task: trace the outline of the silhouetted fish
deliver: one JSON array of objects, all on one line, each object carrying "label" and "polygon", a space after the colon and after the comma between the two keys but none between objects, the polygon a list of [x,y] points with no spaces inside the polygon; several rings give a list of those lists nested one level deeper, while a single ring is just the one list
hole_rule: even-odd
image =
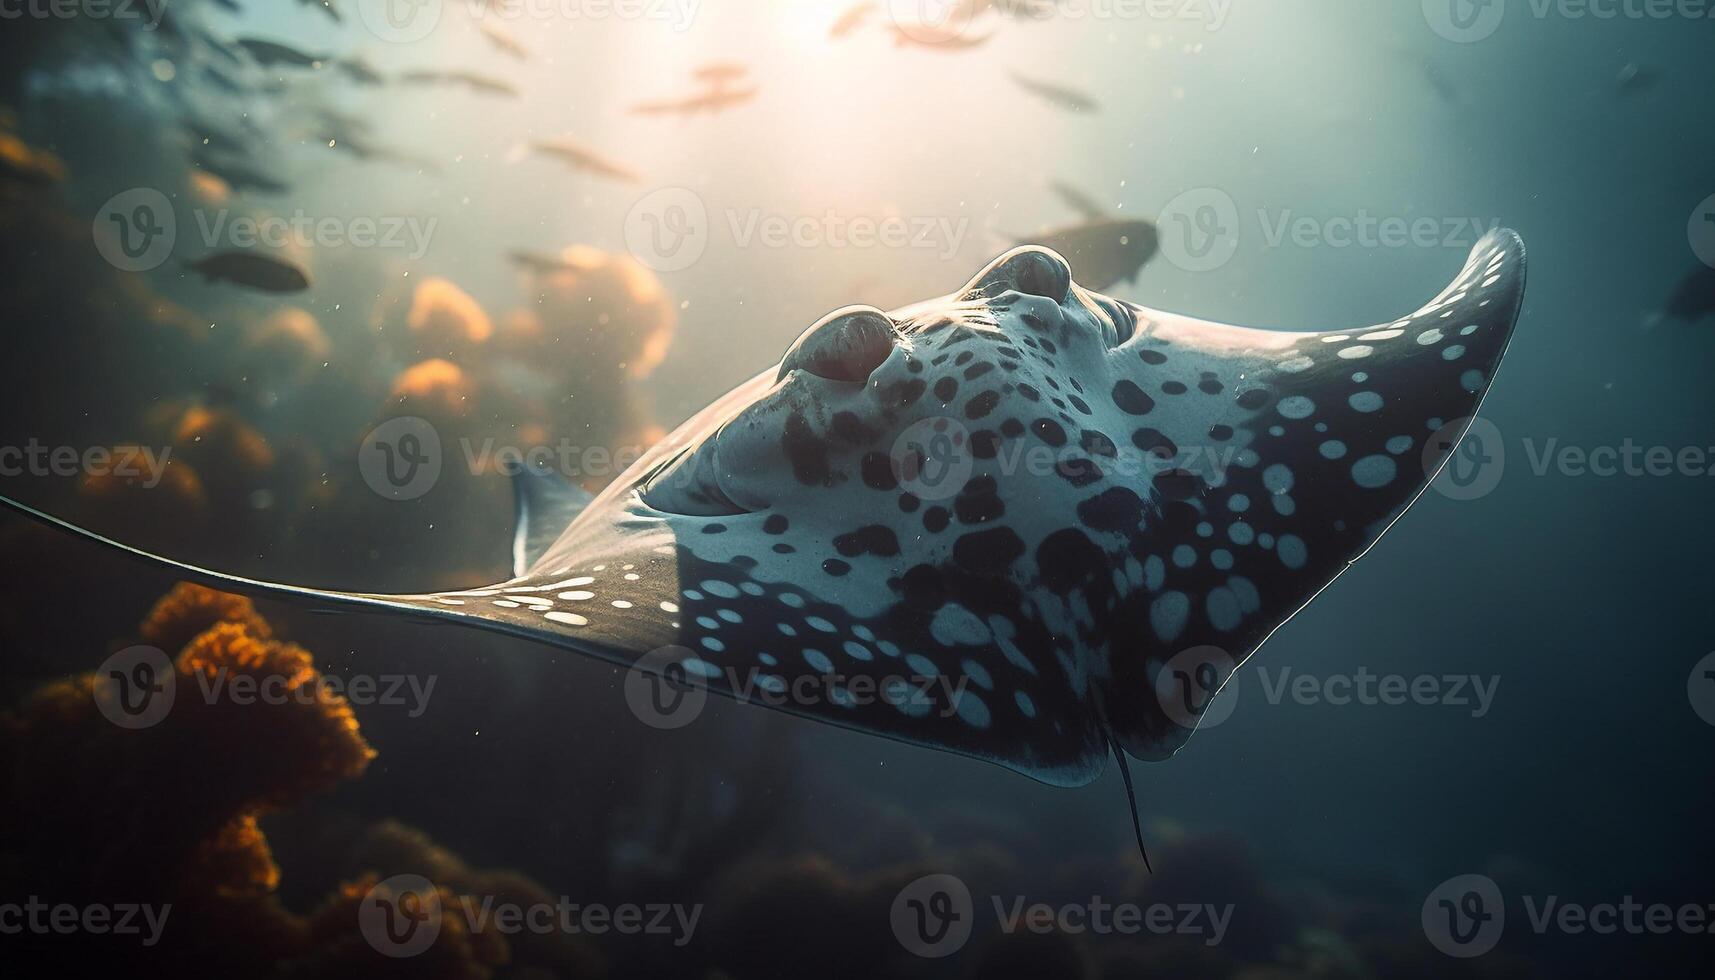
[{"label": "silhouetted fish", "polygon": [[1021,88],[1044,99],[1055,106],[1069,111],[1083,113],[1092,113],[1099,110],[1099,104],[1093,97],[1071,88],[1030,78],[1017,72],[1009,72],[1011,79]]},{"label": "silhouetted fish", "polygon": [[[681,702],[649,682],[662,677],[815,720],[986,761],[1056,786],[1088,785],[1117,759],[1130,791],[1127,757],[1163,762],[1184,745],[1231,676],[1271,634],[1363,556],[1427,488],[1475,416],[1511,337],[1526,283],[1524,248],[1512,232],[1485,235],[1452,284],[1426,306],[1375,327],[1317,333],[1237,328],[1138,307],[1076,286],[1064,259],[1040,248],[1013,249],[953,294],[892,312],[852,306],[823,317],[762,372],[694,416],[594,498],[533,467],[518,473],[512,575],[480,588],[396,596],[323,590],[229,576],[125,547],[1,497],[10,508],[206,585],[305,604],[485,630],[576,652],[634,670],[663,714]],[[375,442],[375,481],[410,492],[439,459],[417,433]],[[1035,446],[1057,461],[1053,476],[1017,459]],[[1135,452],[1171,464],[1140,467]],[[1180,451],[1219,444],[1231,454]],[[94,582],[63,585],[90,595]]]},{"label": "silhouetted fish", "polygon": [[629,182],[639,182],[642,178],[638,173],[606,158],[589,149],[564,139],[536,142],[530,146],[536,152],[557,159],[569,165],[574,169]]},{"label": "silhouetted fish", "polygon": [[591,266],[568,259],[563,256],[519,249],[507,252],[508,260],[514,265],[528,272],[536,274],[548,274],[562,272],[587,271]]},{"label": "silhouetted fish", "polygon": [[412,70],[400,74],[397,80],[410,84],[458,84],[480,93],[517,97],[521,93],[507,82],[465,70]]},{"label": "silhouetted fish", "polygon": [[1450,78],[1446,76],[1436,62],[1426,59],[1422,63],[1424,72],[1424,76],[1430,87],[1442,101],[1455,106],[1462,101],[1459,91]]},{"label": "silhouetted fish", "polygon": [[1653,89],[1659,81],[1659,75],[1655,71],[1641,66],[1634,62],[1624,65],[1616,77],[1616,90],[1623,96],[1634,96],[1643,94]]},{"label": "silhouetted fish", "polygon": [[755,87],[746,89],[732,89],[722,88],[678,99],[638,103],[627,110],[636,115],[693,115],[704,112],[715,113],[731,107],[749,102],[756,96],[758,91]]},{"label": "silhouetted fish", "polygon": [[1108,289],[1123,281],[1130,282],[1158,250],[1158,233],[1152,222],[1141,220],[1099,219],[1029,237],[1025,242],[1052,249],[1065,257],[1072,265],[1079,280],[1098,290]]},{"label": "silhouetted fish", "polygon": [[310,284],[308,273],[297,265],[287,260],[253,251],[234,250],[217,253],[193,263],[187,263],[187,267],[201,274],[206,281],[223,281],[265,292],[278,293],[298,292],[308,288]]},{"label": "silhouetted fish", "polygon": [[365,60],[357,57],[347,57],[339,59],[334,63],[335,67],[356,83],[373,86],[382,84],[386,79]]},{"label": "silhouetted fish", "polygon": [[343,22],[343,18],[331,0],[299,0],[300,5],[319,9],[337,24]]},{"label": "silhouetted fish", "polygon": [[961,51],[981,46],[993,37],[994,32],[972,36],[957,27],[932,27],[922,24],[907,26],[896,23],[890,25],[895,37],[895,47],[911,46],[945,52]]},{"label": "silhouetted fish", "polygon": [[874,0],[861,0],[845,8],[830,27],[829,36],[837,39],[845,36],[863,24],[875,10]]},{"label": "silhouetted fish", "polygon": [[528,50],[517,39],[498,24],[488,19],[483,19],[480,25],[480,32],[495,48],[519,60],[528,60]]},{"label": "silhouetted fish", "polygon": [[240,38],[235,43],[259,65],[266,67],[280,65],[308,68],[319,68],[328,60],[325,56],[309,54],[286,45],[271,41],[253,38]]},{"label": "silhouetted fish", "polygon": [[1694,322],[1715,313],[1715,268],[1699,265],[1685,275],[1677,285],[1665,308],[1667,314],[1683,321]]},{"label": "silhouetted fish", "polygon": [[729,62],[713,62],[699,66],[692,71],[692,77],[698,81],[708,85],[719,87],[745,77],[749,70],[745,65]]}]

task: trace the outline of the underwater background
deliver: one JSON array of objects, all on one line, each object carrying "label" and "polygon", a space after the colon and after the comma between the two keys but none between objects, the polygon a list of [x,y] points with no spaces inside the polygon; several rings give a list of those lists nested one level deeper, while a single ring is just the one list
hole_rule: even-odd
[{"label": "underwater background", "polygon": [[[1710,961],[1715,932],[1715,838],[1709,831],[1715,687],[1709,506],[1715,471],[1715,135],[1709,120],[1715,4],[1607,0],[889,2],[576,0],[159,0],[126,4],[0,2],[0,448],[0,493],[158,554],[244,576],[377,593],[465,587],[507,574],[513,516],[500,448],[573,447],[574,480],[596,490],[663,433],[769,364],[826,311],[857,302],[889,308],[952,290],[1017,241],[1079,242],[1072,269],[1119,260],[1081,224],[1127,220],[1160,244],[1105,290],[1140,304],[1221,322],[1316,331],[1390,321],[1435,295],[1490,226],[1517,228],[1529,248],[1532,282],[1472,452],[1362,562],[1277,633],[1229,685],[1230,711],[1164,764],[1132,766],[1153,873],[1139,859],[1118,771],[1080,790],[1050,788],[993,767],[714,698],[683,728],[651,726],[627,702],[624,670],[499,636],[226,598],[10,516],[1,516],[0,957],[155,975],[545,977],[1324,977],[1681,975]],[[98,666],[142,644],[174,659],[181,699],[166,717],[127,728],[100,701]],[[427,420],[444,448],[439,480],[408,500],[379,491],[364,464],[366,438],[399,416]],[[267,703],[185,696],[200,682],[248,673],[305,693]],[[510,930],[469,910],[570,905],[603,915]],[[92,926],[91,907],[172,906],[156,936]],[[947,891],[963,889],[965,935],[910,937]],[[440,930],[418,949],[377,923],[377,896]],[[270,265],[220,262],[250,227],[277,234]],[[405,903],[400,875],[434,886]],[[1101,906],[1140,912],[1128,930]]]}]

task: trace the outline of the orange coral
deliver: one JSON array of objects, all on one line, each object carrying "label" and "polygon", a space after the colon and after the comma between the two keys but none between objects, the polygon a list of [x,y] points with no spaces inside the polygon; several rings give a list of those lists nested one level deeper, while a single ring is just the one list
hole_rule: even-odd
[{"label": "orange coral", "polygon": [[493,333],[493,325],[488,315],[473,297],[448,280],[441,278],[428,278],[418,283],[407,318],[407,325],[423,350],[438,352],[450,352],[486,342]]},{"label": "orange coral", "polygon": [[235,470],[235,480],[255,479],[274,465],[274,452],[265,437],[230,410],[192,404],[179,418],[173,434],[175,449],[182,454],[198,459],[211,458],[218,461],[220,471]]},{"label": "orange coral", "polygon": [[221,623],[238,624],[256,639],[268,639],[273,635],[271,626],[261,617],[248,597],[222,592],[187,582],[180,582],[151,608],[140,627],[140,635],[148,643],[165,651],[180,651],[197,635]]},{"label": "orange coral", "polygon": [[460,368],[448,360],[437,358],[418,363],[402,372],[395,378],[392,388],[392,397],[403,402],[412,403],[414,410],[437,411],[452,415],[462,415],[469,409],[472,395],[471,385]]}]

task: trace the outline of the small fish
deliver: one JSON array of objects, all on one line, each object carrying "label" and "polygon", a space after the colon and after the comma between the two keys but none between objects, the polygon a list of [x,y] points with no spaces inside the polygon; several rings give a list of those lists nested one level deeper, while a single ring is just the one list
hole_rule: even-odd
[{"label": "small fish", "polygon": [[1624,65],[1616,77],[1616,88],[1620,95],[1627,97],[1641,95],[1651,90],[1658,84],[1660,77],[1657,72],[1632,62]]},{"label": "small fish", "polygon": [[[342,592],[238,578],[123,546],[3,497],[0,505],[204,585],[302,604],[499,633],[626,667],[659,695],[658,677],[844,728],[982,760],[1057,787],[1086,786],[1117,761],[1143,846],[1127,758],[1164,762],[1188,742],[1210,702],[1267,638],[1370,550],[1427,489],[1475,416],[1514,330],[1525,288],[1525,249],[1511,231],[1485,235],[1453,282],[1426,306],[1374,327],[1317,332],[1244,329],[1148,309],[1082,289],[1063,257],[1030,246],[1006,252],[955,293],[890,312],[856,305],[825,315],[759,374],[693,416],[594,498],[555,475],[524,466],[514,477],[518,504],[509,577],[477,588],[409,595]],[[418,439],[377,443],[375,478],[406,489],[431,459]],[[1048,473],[1020,457],[1039,450],[1056,462]]]},{"label": "small fish", "polygon": [[475,92],[518,98],[520,92],[510,84],[500,80],[463,70],[411,70],[398,75],[399,81],[410,84],[455,84],[462,85]]},{"label": "small fish", "polygon": [[356,84],[372,86],[383,84],[386,79],[366,61],[358,57],[345,57],[337,60],[333,65]]},{"label": "small fish", "polygon": [[1459,105],[1462,100],[1459,90],[1450,78],[1445,74],[1437,63],[1426,58],[1422,63],[1425,79],[1429,86],[1442,101],[1450,105]]},{"label": "small fish", "polygon": [[1017,72],[1010,72],[1010,78],[1021,88],[1044,99],[1056,107],[1078,113],[1093,113],[1099,110],[1099,104],[1093,97],[1072,88],[1027,77]]},{"label": "small fish", "polygon": [[640,182],[643,178],[634,171],[602,156],[594,151],[564,139],[535,142],[530,146],[535,152],[558,159],[577,170],[627,182]]},{"label": "small fish", "polygon": [[1072,264],[1080,280],[1096,290],[1109,289],[1121,282],[1133,282],[1143,267],[1156,253],[1159,242],[1158,233],[1152,222],[1141,220],[1099,219],[1029,237],[1023,242],[1049,248],[1062,255]]},{"label": "small fish", "polygon": [[895,23],[890,25],[895,37],[895,47],[911,46],[945,52],[967,50],[986,44],[994,35],[994,31],[982,35],[968,36],[960,26],[942,28],[919,24],[908,27]]},{"label": "small fish", "polygon": [[230,283],[269,293],[291,293],[307,289],[310,284],[308,273],[299,266],[287,260],[256,252],[233,250],[214,254],[192,263],[187,263],[187,267],[201,274],[205,281]]},{"label": "small fish", "polygon": [[1681,279],[1667,303],[1665,309],[1666,314],[1688,323],[1694,323],[1715,313],[1715,268],[1699,265]]},{"label": "small fish", "polygon": [[592,266],[586,263],[576,261],[563,256],[519,249],[507,252],[508,260],[517,267],[532,274],[543,275],[566,272],[588,271]]},{"label": "small fish", "polygon": [[746,89],[731,89],[721,88],[683,98],[640,103],[634,105],[627,111],[637,115],[693,115],[704,112],[715,113],[753,100],[758,91],[755,87]]},{"label": "small fish", "polygon": [[200,41],[203,47],[219,56],[222,60],[235,67],[244,65],[241,54],[233,50],[233,44],[230,40],[223,38],[204,28],[193,28],[195,37]]},{"label": "small fish", "polygon": [[479,29],[483,36],[497,49],[521,61],[529,59],[529,52],[518,39],[497,23],[488,19],[482,19]]},{"label": "small fish", "polygon": [[343,18],[331,0],[299,0],[300,5],[319,9],[329,17],[334,23],[343,23]]},{"label": "small fish", "polygon": [[263,67],[285,66],[318,69],[328,60],[326,56],[310,54],[280,43],[261,39],[247,37],[236,40],[236,45],[250,56],[257,64]]},{"label": "small fish", "polygon": [[829,37],[837,39],[844,37],[862,25],[874,12],[875,8],[873,0],[861,0],[845,8],[829,28]]},{"label": "small fish", "polygon": [[695,80],[717,88],[745,77],[748,73],[748,68],[740,64],[728,62],[713,62],[699,66],[692,71],[692,76]]},{"label": "small fish", "polygon": [[207,82],[215,88],[230,95],[244,95],[247,90],[236,80],[211,64],[203,64],[201,68],[202,75]]}]

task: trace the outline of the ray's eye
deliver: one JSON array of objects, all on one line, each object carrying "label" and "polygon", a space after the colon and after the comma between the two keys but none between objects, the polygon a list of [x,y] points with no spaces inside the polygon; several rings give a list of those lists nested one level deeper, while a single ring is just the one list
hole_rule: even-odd
[{"label": "ray's eye", "polygon": [[1129,341],[1137,333],[1137,315],[1129,304],[1095,293],[1083,292],[1083,298],[1087,306],[1094,311],[1109,347],[1116,347]]},{"label": "ray's eye", "polygon": [[873,371],[882,364],[893,351],[898,338],[895,326],[885,314],[871,307],[850,307],[831,314],[805,332],[794,344],[783,358],[778,379],[783,379],[793,370],[801,370],[828,380],[856,383],[866,382]]}]

